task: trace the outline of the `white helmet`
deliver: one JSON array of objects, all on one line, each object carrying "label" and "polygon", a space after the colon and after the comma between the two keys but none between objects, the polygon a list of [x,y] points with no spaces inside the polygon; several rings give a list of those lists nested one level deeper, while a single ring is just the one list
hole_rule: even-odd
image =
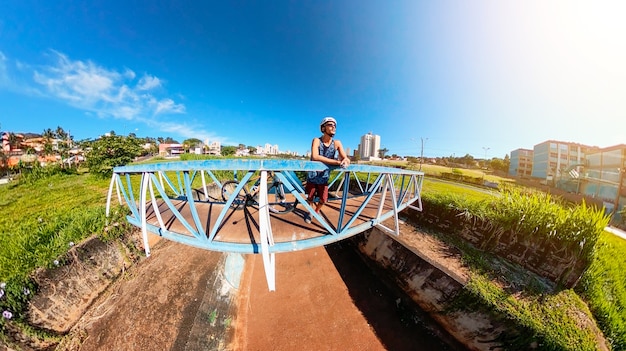
[{"label": "white helmet", "polygon": [[320,129],[322,129],[325,124],[329,122],[333,122],[336,126],[337,124],[336,120],[332,117],[328,116],[330,117],[324,117],[320,123]]}]

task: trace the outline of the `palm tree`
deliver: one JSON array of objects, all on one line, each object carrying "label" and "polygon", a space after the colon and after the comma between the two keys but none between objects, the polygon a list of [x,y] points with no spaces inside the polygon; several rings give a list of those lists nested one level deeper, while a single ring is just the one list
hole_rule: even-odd
[{"label": "palm tree", "polygon": [[18,139],[16,134],[12,132],[10,132],[9,135],[9,142],[10,148],[11,150],[19,148],[20,145],[19,144]]},{"label": "palm tree", "polygon": [[378,150],[379,154],[379,156],[382,160],[383,159],[385,158],[385,154],[389,151],[387,148],[382,148],[384,149],[380,149]]},{"label": "palm tree", "polygon": [[44,155],[49,155],[53,153],[52,143],[52,139],[56,138],[55,137],[55,133],[52,129],[48,128],[47,129],[43,131],[42,135],[44,139]]}]

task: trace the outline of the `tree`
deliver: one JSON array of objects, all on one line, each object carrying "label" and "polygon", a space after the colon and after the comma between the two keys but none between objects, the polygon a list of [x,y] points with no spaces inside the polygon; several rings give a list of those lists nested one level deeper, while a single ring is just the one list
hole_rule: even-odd
[{"label": "tree", "polygon": [[199,146],[203,144],[202,141],[196,138],[190,138],[183,141],[183,147],[185,150],[185,152],[188,152],[190,148],[194,148]]},{"label": "tree", "polygon": [[490,161],[490,165],[493,170],[508,172],[509,167],[510,163],[510,160],[507,154],[504,159],[494,158]]},{"label": "tree", "polygon": [[68,133],[60,126],[58,126],[55,132],[56,138],[60,141],[57,145],[57,149],[61,157],[62,163],[64,166],[64,160],[67,160],[69,157],[69,152],[73,145],[73,137]]},{"label": "tree", "polygon": [[129,163],[136,157],[140,155],[142,149],[138,139],[112,135],[103,137],[91,143],[91,150],[86,153],[86,160],[90,173],[104,178],[112,176],[112,169],[117,166],[125,165]]},{"label": "tree", "polygon": [[406,158],[409,164],[418,164],[419,162],[419,158],[414,156],[406,156]]},{"label": "tree", "polygon": [[255,154],[257,150],[257,148],[252,146],[247,146],[247,150],[248,149],[250,154]]},{"label": "tree", "polygon": [[17,149],[19,145],[18,139],[16,134],[12,132],[10,132],[9,135],[9,145],[11,150],[16,149]]},{"label": "tree", "polygon": [[50,155],[54,153],[53,148],[52,141],[55,137],[55,133],[52,129],[48,128],[42,132],[43,141],[44,143],[43,154],[46,155]]},{"label": "tree", "polygon": [[221,155],[224,156],[230,156],[235,154],[237,149],[237,147],[235,146],[222,146],[221,149]]},{"label": "tree", "polygon": [[389,151],[387,148],[383,148],[378,150],[379,156],[382,160],[383,159],[385,158],[385,154]]},{"label": "tree", "polygon": [[472,166],[475,165],[474,157],[472,155],[468,154],[467,154],[461,158],[460,159],[462,163],[466,165],[466,167]]}]

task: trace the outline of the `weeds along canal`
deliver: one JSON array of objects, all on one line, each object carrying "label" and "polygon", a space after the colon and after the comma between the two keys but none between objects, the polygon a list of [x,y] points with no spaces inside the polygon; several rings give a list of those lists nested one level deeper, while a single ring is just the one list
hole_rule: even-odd
[{"label": "weeds along canal", "polygon": [[378,269],[358,252],[356,245],[350,240],[344,240],[324,247],[344,282],[355,305],[361,312],[387,350],[446,350],[453,351],[468,350],[445,331],[406,294],[385,276],[383,269]]}]

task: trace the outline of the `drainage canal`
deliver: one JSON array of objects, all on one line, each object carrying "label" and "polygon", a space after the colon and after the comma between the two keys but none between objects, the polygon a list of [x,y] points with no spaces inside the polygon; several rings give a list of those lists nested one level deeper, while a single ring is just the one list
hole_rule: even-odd
[{"label": "drainage canal", "polygon": [[375,267],[371,268],[360,254],[354,243],[350,240],[346,240],[326,246],[326,250],[347,287],[355,305],[367,319],[379,339],[385,346],[387,350],[434,350],[462,351],[469,350],[454,339],[423,311],[399,288],[388,279],[381,277],[383,271],[377,272]]}]

